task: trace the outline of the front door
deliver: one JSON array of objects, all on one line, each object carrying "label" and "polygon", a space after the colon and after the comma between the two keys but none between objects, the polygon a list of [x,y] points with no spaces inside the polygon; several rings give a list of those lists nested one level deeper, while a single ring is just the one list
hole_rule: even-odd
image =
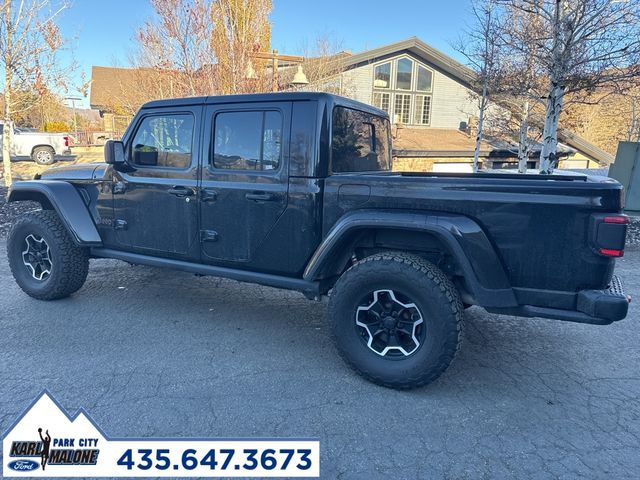
[{"label": "front door", "polygon": [[181,107],[170,109],[156,109],[140,116],[125,146],[127,152],[129,171],[115,172],[113,185],[114,211],[114,226],[117,240],[121,248],[151,255],[183,258],[197,260],[199,256],[198,229],[197,174],[198,170],[199,130],[201,107]]},{"label": "front door", "polygon": [[269,102],[249,105],[214,105],[207,108],[205,116],[205,137],[210,139],[203,147],[203,157],[201,203],[201,221],[202,259],[210,263],[231,263],[238,266],[253,260],[258,256],[274,226],[287,207],[288,183],[287,161],[291,102]]}]

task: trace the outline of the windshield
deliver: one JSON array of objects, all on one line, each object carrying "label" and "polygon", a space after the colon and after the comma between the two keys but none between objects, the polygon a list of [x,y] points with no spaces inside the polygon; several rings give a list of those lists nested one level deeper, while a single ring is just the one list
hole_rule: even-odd
[{"label": "windshield", "polygon": [[389,121],[382,117],[349,108],[337,106],[333,109],[332,142],[331,150],[332,154],[331,169],[333,173],[346,172],[385,171],[391,169],[391,149]]}]

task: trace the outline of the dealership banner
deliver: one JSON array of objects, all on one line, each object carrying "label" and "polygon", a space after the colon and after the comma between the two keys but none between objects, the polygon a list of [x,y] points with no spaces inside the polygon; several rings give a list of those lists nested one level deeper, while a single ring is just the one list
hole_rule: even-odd
[{"label": "dealership banner", "polygon": [[3,436],[3,477],[297,477],[319,477],[319,440],[313,439],[271,438],[175,438],[167,439],[145,438],[109,438],[82,408],[75,416],[71,415],[45,390],[16,421]]}]

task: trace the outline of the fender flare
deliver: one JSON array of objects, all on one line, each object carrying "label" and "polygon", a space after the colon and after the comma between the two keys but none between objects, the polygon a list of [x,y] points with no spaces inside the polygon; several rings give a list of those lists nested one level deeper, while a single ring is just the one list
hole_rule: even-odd
[{"label": "fender flare", "polygon": [[339,252],[344,240],[359,230],[374,229],[389,229],[425,232],[431,234],[445,245],[464,273],[464,281],[476,304],[487,307],[508,306],[518,306],[517,301],[501,261],[486,234],[476,222],[467,216],[436,212],[422,212],[418,213],[402,211],[359,210],[345,214],[336,222],[312,256],[303,274],[304,279],[310,281],[318,280],[321,276],[324,267],[331,262],[332,257]]},{"label": "fender flare", "polygon": [[43,196],[51,206],[55,210],[76,244],[80,246],[102,246],[102,241],[91,216],[81,196],[74,186],[66,181],[56,180],[37,180],[33,181],[20,181],[13,184],[9,192],[7,200],[9,202],[28,200],[42,202]]}]

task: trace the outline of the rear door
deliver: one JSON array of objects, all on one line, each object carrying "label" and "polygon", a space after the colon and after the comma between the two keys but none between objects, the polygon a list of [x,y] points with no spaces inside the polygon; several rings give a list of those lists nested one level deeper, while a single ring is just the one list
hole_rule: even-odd
[{"label": "rear door", "polygon": [[211,263],[230,263],[236,266],[246,264],[256,257],[276,223],[287,207],[288,191],[288,174],[287,167],[291,106],[291,102],[270,102],[266,103],[214,105],[207,107],[205,114],[205,136],[208,140],[203,147],[203,161],[200,200],[200,218],[203,261]]}]

